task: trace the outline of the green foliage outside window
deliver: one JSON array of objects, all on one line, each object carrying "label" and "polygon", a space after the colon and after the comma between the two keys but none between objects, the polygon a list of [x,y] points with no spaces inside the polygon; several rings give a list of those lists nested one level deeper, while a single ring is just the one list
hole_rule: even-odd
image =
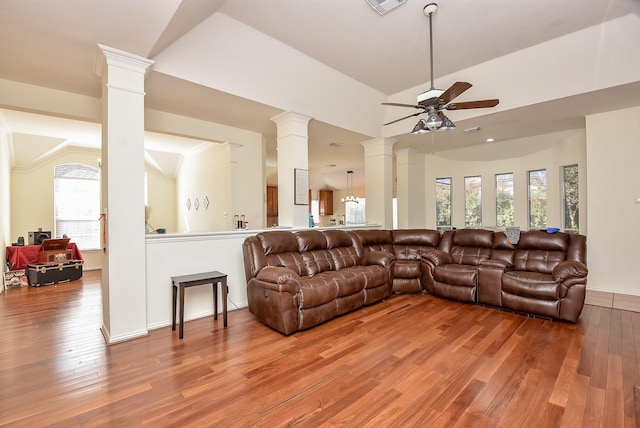
[{"label": "green foliage outside window", "polygon": [[513,173],[496,174],[496,202],[497,226],[500,227],[514,226],[514,200]]},{"label": "green foliage outside window", "polygon": [[481,193],[481,176],[476,176],[472,177],[465,177],[465,227],[477,227],[482,225],[482,216]]},{"label": "green foliage outside window", "polygon": [[565,231],[570,232],[578,233],[579,229],[579,206],[578,165],[563,166],[563,179],[564,223],[563,227]]},{"label": "green foliage outside window", "polygon": [[547,228],[547,195],[546,174],[546,170],[538,170],[534,171],[529,171],[529,230]]},{"label": "green foliage outside window", "polygon": [[452,205],[451,178],[436,178],[436,226],[439,231],[450,229],[452,221]]}]

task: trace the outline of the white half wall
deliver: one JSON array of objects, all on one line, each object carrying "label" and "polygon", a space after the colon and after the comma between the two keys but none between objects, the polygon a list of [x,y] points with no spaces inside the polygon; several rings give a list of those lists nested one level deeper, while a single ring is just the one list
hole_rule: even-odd
[{"label": "white half wall", "polygon": [[[181,275],[212,271],[219,271],[228,275],[227,284],[229,288],[228,300],[228,310],[247,306],[246,287],[242,250],[242,243],[246,237],[254,233],[249,231],[233,231],[229,232],[178,235],[148,235],[146,242],[146,280],[147,328],[152,329],[171,325],[172,305],[172,288],[171,277]],[[185,290],[185,321],[213,314],[213,295],[211,286],[197,286]],[[218,310],[222,311],[221,293],[218,293]]]}]

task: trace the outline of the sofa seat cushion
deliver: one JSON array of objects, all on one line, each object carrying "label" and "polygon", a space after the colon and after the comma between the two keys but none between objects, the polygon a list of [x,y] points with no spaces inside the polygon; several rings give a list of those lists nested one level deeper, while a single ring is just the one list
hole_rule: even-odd
[{"label": "sofa seat cushion", "polygon": [[435,281],[451,285],[471,287],[475,287],[477,283],[477,268],[473,266],[457,264],[453,263],[454,264],[448,264],[436,266],[433,273],[434,279]]},{"label": "sofa seat cushion", "polygon": [[348,296],[360,292],[364,289],[364,281],[359,268],[345,268],[331,273],[330,275],[337,287],[338,297]]},{"label": "sofa seat cushion", "polygon": [[299,302],[299,308],[310,308],[322,305],[336,299],[338,296],[338,288],[334,279],[335,272],[325,272],[309,277],[301,277],[300,283]]},{"label": "sofa seat cushion", "polygon": [[370,289],[389,284],[390,275],[388,270],[382,266],[378,265],[370,265],[366,266],[359,266],[342,270],[334,273],[339,273],[353,271],[359,277],[364,289]]},{"label": "sofa seat cushion", "polygon": [[537,272],[515,271],[509,271],[504,273],[502,280],[502,291],[507,293],[524,297],[547,300],[555,300],[559,299],[560,285],[553,280],[550,274],[546,274]]},{"label": "sofa seat cushion", "polygon": [[412,279],[421,277],[421,264],[419,260],[400,260],[396,259],[393,269],[393,275],[394,279],[401,278],[407,278]]}]

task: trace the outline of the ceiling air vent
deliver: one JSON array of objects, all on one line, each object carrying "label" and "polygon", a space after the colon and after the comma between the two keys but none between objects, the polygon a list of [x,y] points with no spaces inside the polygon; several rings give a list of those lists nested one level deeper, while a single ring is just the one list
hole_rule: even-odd
[{"label": "ceiling air vent", "polygon": [[382,15],[399,6],[406,2],[408,0],[366,0],[369,5],[381,15]]}]

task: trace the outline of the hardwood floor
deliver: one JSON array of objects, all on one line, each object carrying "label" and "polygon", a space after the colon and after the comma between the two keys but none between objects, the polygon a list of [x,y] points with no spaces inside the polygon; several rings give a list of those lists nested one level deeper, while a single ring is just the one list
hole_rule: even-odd
[{"label": "hardwood floor", "polygon": [[452,302],[428,295],[398,295],[288,338],[258,323],[246,309],[229,312],[229,329],[210,317],[186,323],[183,341],[170,327],[154,330],[147,337],[107,347],[99,330],[101,323],[100,272],[86,272],[83,280],[56,286],[10,289],[0,296],[0,424],[14,426],[198,426],[237,427],[320,426],[547,427],[636,427],[634,387],[639,378],[640,314],[586,305],[577,325],[536,319],[484,307]]}]

